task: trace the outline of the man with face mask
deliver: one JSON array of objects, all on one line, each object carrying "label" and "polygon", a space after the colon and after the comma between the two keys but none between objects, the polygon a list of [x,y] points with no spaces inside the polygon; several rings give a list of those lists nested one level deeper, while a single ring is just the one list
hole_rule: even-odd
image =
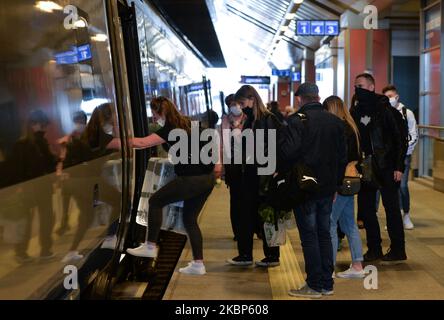
[{"label": "man with face mask", "polygon": [[414,226],[410,218],[410,198],[408,186],[408,180],[411,164],[412,154],[416,145],[418,142],[418,133],[416,120],[413,112],[404,106],[399,100],[399,96],[396,86],[390,85],[383,89],[383,93],[390,99],[390,103],[392,107],[399,111],[403,118],[404,125],[408,131],[408,148],[405,159],[405,169],[401,180],[400,193],[400,203],[403,214],[404,229],[410,230],[414,228]]},{"label": "man with face mask", "polygon": [[[240,180],[242,168],[240,164],[224,164],[225,178],[225,182],[230,190],[230,216],[234,238],[236,241],[238,237],[239,216],[241,213],[241,185]],[[234,94],[231,94],[226,97],[225,102],[230,112],[222,117],[222,130],[230,130],[234,135],[237,131],[231,131],[238,129],[239,136],[247,117],[243,114],[242,110],[234,99]],[[233,155],[236,144],[232,144],[228,141],[223,140],[221,147],[223,152],[227,152],[231,151]],[[224,138],[223,134],[219,135]]]},{"label": "man with face mask", "polygon": [[[400,211],[398,193],[399,185],[404,169],[404,154],[400,130],[388,98],[375,93],[375,81],[372,75],[365,73],[357,76],[355,80],[355,91],[356,103],[351,112],[360,132],[363,156],[371,160],[374,177],[371,183],[363,182],[358,197],[358,208],[364,222],[364,226],[366,230],[368,251],[364,256],[364,260],[368,262],[383,259],[382,264],[396,264],[407,260],[405,249],[405,240],[402,217]],[[380,229],[376,213],[376,192],[379,188],[383,199],[387,220],[387,226],[391,244],[387,254],[383,255],[381,241]]]}]

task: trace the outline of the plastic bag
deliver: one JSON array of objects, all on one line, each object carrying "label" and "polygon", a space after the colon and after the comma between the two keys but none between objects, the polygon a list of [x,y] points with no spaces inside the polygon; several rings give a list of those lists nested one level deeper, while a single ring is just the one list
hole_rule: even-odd
[{"label": "plastic bag", "polygon": [[183,201],[179,202],[170,204],[164,208],[163,213],[163,221],[161,229],[177,233],[187,235],[184,225],[183,220]]},{"label": "plastic bag", "polygon": [[278,222],[278,230],[276,230],[275,224],[274,224],[267,222],[264,223],[264,232],[267,243],[269,247],[275,247],[283,245],[285,245],[286,241],[286,228],[285,223],[283,219],[279,219]]},{"label": "plastic bag", "polygon": [[136,222],[141,225],[146,226],[148,225],[148,221],[149,199],[152,194],[165,185],[176,178],[174,171],[174,167],[171,161],[165,158],[151,158],[149,161],[147,170],[145,174],[144,181],[142,188],[141,197],[139,203],[137,216],[136,218]]}]

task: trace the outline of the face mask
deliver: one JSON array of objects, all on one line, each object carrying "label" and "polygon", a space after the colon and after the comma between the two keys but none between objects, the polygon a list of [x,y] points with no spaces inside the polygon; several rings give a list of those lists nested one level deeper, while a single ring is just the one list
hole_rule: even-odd
[{"label": "face mask", "polygon": [[393,106],[391,107],[396,107],[398,103],[398,98],[394,97],[393,97],[391,98],[390,99],[390,104]]},{"label": "face mask", "polygon": [[375,95],[375,93],[371,91],[362,88],[356,87],[355,88],[355,92],[358,99],[358,101],[368,101],[373,99]]},{"label": "face mask", "polygon": [[87,125],[81,124],[75,124],[75,131],[78,132],[83,132],[86,126]]},{"label": "face mask", "polygon": [[156,122],[159,126],[163,127],[165,124],[165,119],[161,118],[159,118]]},{"label": "face mask", "polygon": [[113,131],[113,126],[110,124],[106,124],[102,126],[103,131],[107,134],[110,135],[112,135]]},{"label": "face mask", "polygon": [[234,106],[230,107],[230,113],[231,113],[235,116],[240,116],[242,113],[242,111],[240,107],[236,105],[237,106]]},{"label": "face mask", "polygon": [[246,107],[242,109],[242,112],[246,115],[247,115],[248,118],[252,118],[254,117],[254,113],[252,108]]}]

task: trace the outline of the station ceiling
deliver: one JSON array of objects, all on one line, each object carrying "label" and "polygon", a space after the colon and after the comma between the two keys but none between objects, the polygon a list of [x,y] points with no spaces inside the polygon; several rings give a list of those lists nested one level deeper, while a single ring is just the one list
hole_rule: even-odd
[{"label": "station ceiling", "polygon": [[[281,69],[295,65],[303,58],[305,49],[313,51],[317,50],[325,39],[318,37],[297,37],[295,33],[296,28],[295,20],[337,20],[347,10],[359,15],[367,4],[378,6],[380,19],[388,19],[392,28],[419,28],[419,0],[304,0],[301,4],[294,4],[300,1],[288,0],[153,0],[162,6],[171,19],[193,43],[214,67],[242,68],[244,74],[272,66]],[[293,18],[283,34],[282,27],[288,13],[294,13]]]}]

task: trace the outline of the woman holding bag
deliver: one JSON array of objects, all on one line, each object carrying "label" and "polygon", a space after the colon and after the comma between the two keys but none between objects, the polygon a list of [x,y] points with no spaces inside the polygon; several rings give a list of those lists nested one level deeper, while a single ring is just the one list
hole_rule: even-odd
[{"label": "woman holding bag", "polygon": [[[346,234],[352,257],[352,262],[350,268],[343,272],[338,273],[336,277],[343,278],[362,278],[366,276],[362,266],[363,257],[362,250],[362,244],[359,232],[354,217],[354,195],[346,192],[339,192],[333,205],[331,217],[331,235],[333,250],[333,260],[335,265],[338,243],[337,225],[339,221],[340,229]],[[323,105],[329,112],[337,116],[344,121],[345,127],[348,155],[348,163],[345,174],[348,180],[355,180],[359,175],[356,166],[360,158],[360,145],[358,129],[348,109],[343,101],[338,96],[331,96],[324,101]]]}]

